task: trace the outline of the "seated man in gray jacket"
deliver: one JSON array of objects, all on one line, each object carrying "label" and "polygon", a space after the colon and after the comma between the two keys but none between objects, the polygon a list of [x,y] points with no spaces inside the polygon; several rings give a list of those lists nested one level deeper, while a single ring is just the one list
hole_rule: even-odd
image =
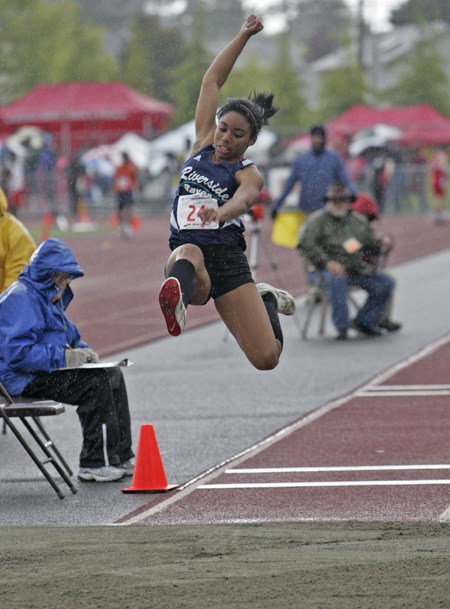
[{"label": "seated man in gray jacket", "polygon": [[[369,254],[378,255],[383,249],[391,246],[389,237],[377,238],[367,219],[352,210],[354,198],[344,185],[338,183],[330,186],[325,200],[326,206],[309,217],[301,233],[298,247],[300,254],[306,257],[314,266],[317,272],[322,272],[332,309],[332,319],[338,333],[336,337],[340,340],[346,340],[349,326],[369,337],[381,336],[384,332],[378,326],[393,288],[393,280],[387,275],[378,271],[363,259]],[[359,310],[354,320],[350,322],[347,296],[348,286],[357,286],[367,292],[367,298],[364,304]]]}]

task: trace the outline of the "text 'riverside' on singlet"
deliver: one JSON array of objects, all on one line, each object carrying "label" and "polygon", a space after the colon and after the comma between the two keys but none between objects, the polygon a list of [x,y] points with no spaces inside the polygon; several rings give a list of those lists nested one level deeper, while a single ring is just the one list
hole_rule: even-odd
[{"label": "text 'riverside' on singlet", "polygon": [[245,229],[240,217],[213,227],[201,228],[197,217],[198,211],[203,201],[206,206],[220,206],[227,202],[235,193],[239,185],[235,177],[236,172],[252,164],[252,160],[246,159],[241,161],[228,163],[214,163],[211,158],[215,147],[211,144],[200,150],[192,157],[187,160],[183,166],[171,214],[170,225],[170,243],[174,245],[185,243],[194,243],[200,245],[234,245],[240,242]]}]

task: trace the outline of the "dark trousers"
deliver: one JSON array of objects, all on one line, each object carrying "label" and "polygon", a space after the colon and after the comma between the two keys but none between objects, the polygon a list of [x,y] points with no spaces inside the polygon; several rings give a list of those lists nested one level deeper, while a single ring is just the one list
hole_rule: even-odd
[{"label": "dark trousers", "polygon": [[28,384],[22,394],[23,396],[50,399],[77,406],[77,412],[82,428],[83,442],[80,458],[80,467],[100,467],[106,465],[117,465],[133,457],[131,446],[131,428],[126,387],[122,372],[119,367],[108,368],[59,370],[49,374],[42,374]]}]

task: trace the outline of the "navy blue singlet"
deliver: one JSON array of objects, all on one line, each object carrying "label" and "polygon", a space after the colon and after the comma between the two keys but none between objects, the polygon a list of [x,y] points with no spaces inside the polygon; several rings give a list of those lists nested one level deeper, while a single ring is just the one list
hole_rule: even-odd
[{"label": "navy blue singlet", "polygon": [[242,234],[245,230],[242,220],[238,218],[220,224],[219,228],[214,230],[204,229],[196,230],[180,229],[177,216],[179,197],[187,195],[205,195],[216,200],[219,207],[228,201],[233,196],[239,185],[235,177],[235,173],[253,163],[249,158],[242,161],[227,163],[214,163],[211,158],[214,151],[214,146],[210,144],[197,152],[194,156],[188,159],[183,166],[171,214],[171,221],[169,242],[172,248],[184,243],[193,243],[199,245],[235,245],[243,242]]}]

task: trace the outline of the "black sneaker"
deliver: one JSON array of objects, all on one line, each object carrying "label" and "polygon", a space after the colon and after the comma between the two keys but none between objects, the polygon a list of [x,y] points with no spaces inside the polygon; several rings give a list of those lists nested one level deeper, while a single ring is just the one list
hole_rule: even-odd
[{"label": "black sneaker", "polygon": [[343,330],[339,331],[336,337],[336,340],[340,341],[344,341],[347,340],[347,330]]},{"label": "black sneaker", "polygon": [[353,329],[354,329],[368,337],[376,337],[383,336],[383,332],[381,328],[377,326],[371,326],[373,327],[366,326],[360,323],[353,319],[352,325]]},{"label": "black sneaker", "polygon": [[378,325],[378,327],[383,329],[387,331],[388,332],[395,332],[401,329],[402,325],[401,323],[397,322],[395,322],[389,319],[384,319],[386,320],[381,320]]}]

